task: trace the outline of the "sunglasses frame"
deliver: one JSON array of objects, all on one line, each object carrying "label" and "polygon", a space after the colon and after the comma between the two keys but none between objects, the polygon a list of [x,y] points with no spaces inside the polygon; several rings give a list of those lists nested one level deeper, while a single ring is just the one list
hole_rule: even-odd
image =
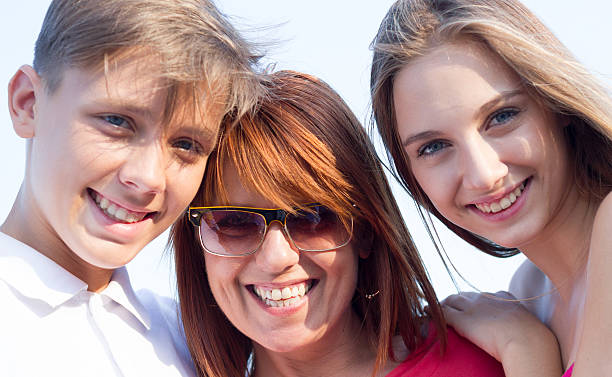
[{"label": "sunglasses frame", "polygon": [[[271,209],[269,208],[243,207],[235,206],[207,206],[205,207],[189,207],[187,211],[188,219],[198,230],[198,239],[203,250],[211,254],[224,257],[238,257],[247,256],[255,253],[262,245],[270,225],[275,221],[279,222],[286,237],[294,248],[300,251],[313,252],[326,252],[338,249],[346,245],[351,241],[353,233],[353,219],[351,215],[350,220],[350,228],[348,229],[348,239],[342,244],[330,249],[324,249],[320,250],[314,249],[306,249],[298,247],[291,236],[286,224],[287,216],[292,213],[280,208]],[[265,224],[263,235],[258,245],[251,251],[238,254],[223,254],[209,250],[204,244],[202,240],[201,229],[201,225],[202,217],[206,210],[216,210],[237,211],[251,213],[258,215],[264,218]],[[319,203],[309,203],[300,208],[296,208],[296,210],[302,210],[302,208],[325,206]]]}]

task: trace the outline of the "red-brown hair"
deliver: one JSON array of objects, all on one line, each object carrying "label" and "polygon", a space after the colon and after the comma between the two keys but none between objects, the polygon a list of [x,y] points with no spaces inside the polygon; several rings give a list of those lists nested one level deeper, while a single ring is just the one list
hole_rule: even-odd
[{"label": "red-brown hair", "polygon": [[[374,372],[382,367],[388,358],[393,358],[390,339],[399,333],[411,352],[423,342],[422,324],[424,319],[432,319],[442,343],[446,343],[444,318],[423,264],[406,228],[374,149],[364,129],[342,99],[325,83],[311,76],[294,72],[284,71],[269,75],[264,81],[267,91],[255,111],[237,120],[228,120],[232,125],[222,134],[218,147],[210,156],[202,185],[192,205],[205,205],[224,197],[223,174],[222,168],[227,161],[236,167],[243,184],[281,207],[290,209],[309,199],[323,204],[345,217],[352,216],[356,226],[352,243],[356,249],[372,250],[367,260],[360,260],[357,287],[352,303],[353,309],[361,319],[377,357]],[[203,253],[194,228],[184,216],[172,227],[172,240],[176,254],[176,269],[183,322],[186,336],[199,376],[245,377],[253,344],[229,322],[214,300],[207,279]],[[381,292],[372,300],[365,299],[364,293]]]}]

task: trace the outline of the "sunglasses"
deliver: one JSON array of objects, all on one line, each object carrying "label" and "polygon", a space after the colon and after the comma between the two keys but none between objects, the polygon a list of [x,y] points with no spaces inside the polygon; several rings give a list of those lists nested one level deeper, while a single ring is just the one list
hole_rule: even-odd
[{"label": "sunglasses", "polygon": [[313,203],[291,212],[280,209],[267,209],[244,207],[218,206],[208,207],[188,207],[188,217],[191,223],[198,228],[200,242],[203,249],[209,253],[221,256],[243,256],[255,253],[263,242],[269,226],[272,222],[277,221],[281,224],[288,240],[297,250],[320,252],[333,250],[345,246],[351,239],[353,224],[352,217],[347,225],[337,214],[328,208],[318,203]]}]

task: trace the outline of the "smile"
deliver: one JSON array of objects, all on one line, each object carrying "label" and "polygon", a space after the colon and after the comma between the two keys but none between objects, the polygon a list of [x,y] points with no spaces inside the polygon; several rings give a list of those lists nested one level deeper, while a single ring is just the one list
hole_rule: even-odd
[{"label": "smile", "polygon": [[260,299],[265,305],[272,307],[290,307],[296,305],[304,295],[309,292],[313,284],[312,280],[310,280],[298,284],[279,288],[275,288],[271,289],[262,287],[252,286],[252,290]]},{"label": "smile", "polygon": [[95,191],[90,189],[89,193],[99,209],[108,217],[115,221],[125,223],[133,223],[141,221],[154,212],[135,212],[123,207],[116,203],[111,201],[99,194]]},{"label": "smile", "polygon": [[507,194],[499,200],[485,203],[475,203],[474,206],[480,211],[484,213],[497,213],[503,210],[507,209],[512,206],[521,195],[528,181],[526,180],[522,183],[512,191]]}]

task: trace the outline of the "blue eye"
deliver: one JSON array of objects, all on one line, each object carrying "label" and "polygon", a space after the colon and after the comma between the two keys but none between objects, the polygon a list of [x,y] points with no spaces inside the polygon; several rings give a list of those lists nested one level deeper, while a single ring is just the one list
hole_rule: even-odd
[{"label": "blue eye", "polygon": [[504,124],[512,120],[519,112],[518,110],[514,109],[504,109],[495,114],[491,117],[490,126],[496,126]]},{"label": "blue eye", "polygon": [[449,143],[440,140],[437,140],[430,142],[422,146],[418,149],[418,157],[422,156],[427,157],[435,154],[439,152],[450,145]]},{"label": "blue eye", "polygon": [[173,147],[185,151],[198,154],[201,153],[202,149],[199,145],[198,143],[193,140],[189,139],[179,139],[173,143]]},{"label": "blue eye", "polygon": [[118,127],[129,128],[129,125],[127,120],[122,117],[115,115],[104,115],[102,118],[107,122],[113,125]]}]

